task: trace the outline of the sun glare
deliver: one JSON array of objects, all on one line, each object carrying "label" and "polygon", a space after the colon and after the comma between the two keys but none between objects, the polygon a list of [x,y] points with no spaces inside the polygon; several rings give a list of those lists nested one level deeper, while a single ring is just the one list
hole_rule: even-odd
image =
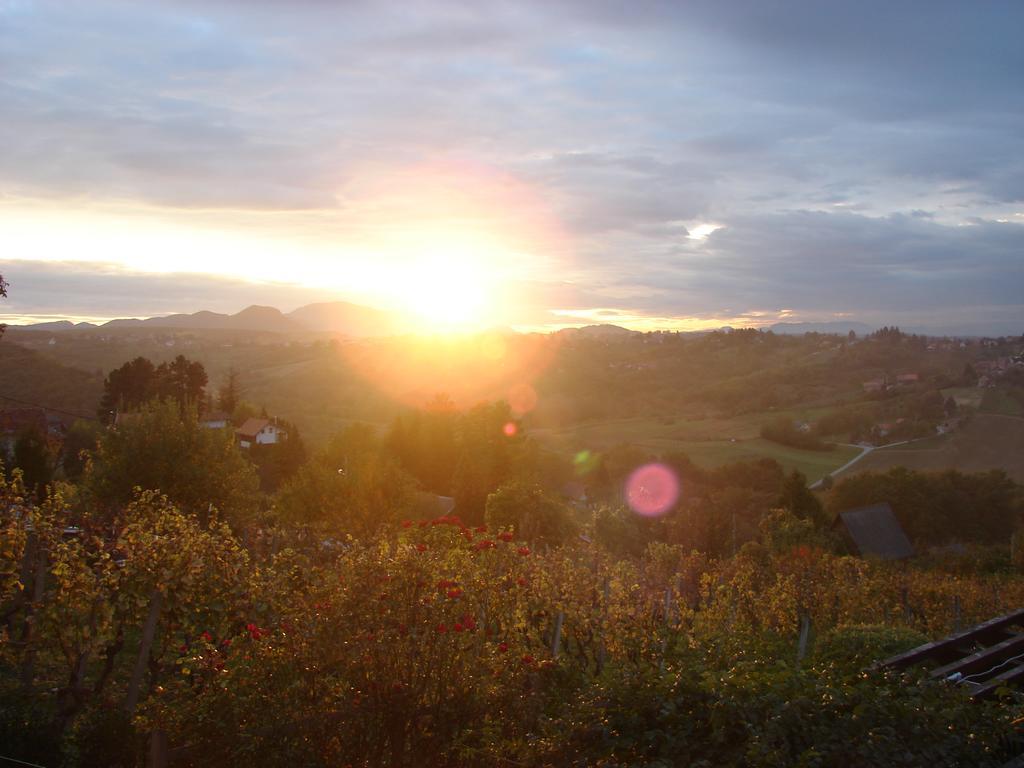
[{"label": "sun glare", "polygon": [[396,292],[404,303],[404,308],[414,319],[434,331],[450,331],[485,324],[489,301],[491,280],[481,265],[465,257],[423,257],[413,263],[403,275],[396,277]]}]

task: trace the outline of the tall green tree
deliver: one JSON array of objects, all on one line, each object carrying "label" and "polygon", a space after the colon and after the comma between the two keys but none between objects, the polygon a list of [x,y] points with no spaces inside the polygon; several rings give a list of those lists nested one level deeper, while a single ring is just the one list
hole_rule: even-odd
[{"label": "tall green tree", "polygon": [[798,519],[809,520],[817,527],[824,527],[828,521],[828,517],[820,500],[807,486],[807,480],[805,476],[795,469],[785,480],[776,506],[786,510]]},{"label": "tall green tree", "polygon": [[140,356],[109,373],[104,382],[104,392],[98,413],[102,421],[109,423],[117,412],[133,412],[154,399],[175,401],[182,410],[190,403],[201,409],[205,401],[205,388],[208,378],[203,365],[180,354],[173,361],[156,366],[148,359]]},{"label": "tall green tree", "polygon": [[228,370],[224,381],[218,391],[217,404],[217,408],[225,412],[230,415],[233,415],[236,409],[241,402],[244,391],[240,379],[240,373],[232,366]]},{"label": "tall green tree", "polygon": [[149,359],[140,356],[111,371],[104,380],[104,393],[100,403],[99,414],[101,421],[110,423],[118,410],[135,410],[155,396],[155,367]]},{"label": "tall green tree", "polygon": [[55,452],[46,434],[38,428],[27,428],[18,435],[13,447],[12,466],[22,470],[24,482],[27,489],[38,494],[52,481],[55,468]]},{"label": "tall green tree", "polygon": [[179,355],[169,363],[162,363],[156,370],[156,384],[159,396],[175,400],[180,405],[187,403],[195,403],[201,410],[205,401],[205,387],[209,380],[202,364],[196,361],[191,361],[183,355]]}]

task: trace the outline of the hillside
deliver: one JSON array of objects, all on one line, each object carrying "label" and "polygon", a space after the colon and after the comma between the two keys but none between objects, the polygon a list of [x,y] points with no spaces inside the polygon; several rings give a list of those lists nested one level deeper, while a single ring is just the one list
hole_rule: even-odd
[{"label": "hillside", "polygon": [[95,416],[102,392],[102,375],[61,364],[38,353],[5,340],[0,342],[0,408],[15,407],[24,403],[36,404],[67,412],[63,415],[73,414],[90,418]]},{"label": "hillside", "polygon": [[990,413],[979,413],[974,415],[967,425],[955,434],[874,451],[850,468],[849,474],[871,471],[884,471],[900,466],[915,470],[930,471],[953,469],[965,472],[976,472],[1002,468],[1018,482],[1024,482],[1024,418]]},{"label": "hillside", "polygon": [[[483,334],[477,336],[344,340],[322,333],[287,334],[229,329],[199,330],[134,326],[47,334],[11,328],[4,343],[18,342],[54,365],[105,373],[140,355],[160,364],[182,354],[205,365],[214,392],[231,367],[239,372],[247,400],[291,421],[316,445],[353,420],[385,424],[404,408],[421,406],[439,393],[447,393],[460,408],[499,398],[513,401],[525,428],[558,452],[631,443],[656,452],[685,451],[698,463],[712,465],[742,458],[773,457],[814,477],[840,466],[851,457],[845,447],[826,452],[800,451],[763,440],[759,430],[769,421],[784,418],[826,428],[821,434],[828,442],[850,443],[852,429],[905,419],[919,431],[934,430],[934,414],[925,422],[919,412],[952,396],[966,408],[977,408],[983,400],[1012,413],[995,390],[983,390],[960,381],[967,364],[1017,350],[1017,341],[1006,341],[1006,352],[980,344],[928,343],[919,338],[849,342],[844,336],[782,335],[752,331],[691,335],[631,333]],[[907,372],[918,373],[919,382],[880,393],[865,393],[862,382]],[[309,310],[309,317],[349,313],[346,307],[324,305]]]}]

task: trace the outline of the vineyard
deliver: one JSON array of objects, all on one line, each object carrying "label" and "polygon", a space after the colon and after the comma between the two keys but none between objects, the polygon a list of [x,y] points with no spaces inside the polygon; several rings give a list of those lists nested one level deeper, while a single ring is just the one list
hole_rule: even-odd
[{"label": "vineyard", "polygon": [[961,575],[842,558],[811,546],[751,542],[737,556],[719,561],[666,544],[652,543],[640,559],[618,559],[586,540],[539,552],[508,531],[465,526],[455,516],[404,522],[365,541],[315,541],[307,531],[251,531],[242,541],[216,519],[204,527],[159,496],[142,492],[117,521],[83,514],[57,495],[38,507],[26,500],[17,474],[2,483],[0,755],[44,765],[534,765],[950,765],[1000,765],[1006,758],[1020,702],[972,703],[956,688],[868,670],[873,661],[1024,603],[1024,579],[1007,573]]}]

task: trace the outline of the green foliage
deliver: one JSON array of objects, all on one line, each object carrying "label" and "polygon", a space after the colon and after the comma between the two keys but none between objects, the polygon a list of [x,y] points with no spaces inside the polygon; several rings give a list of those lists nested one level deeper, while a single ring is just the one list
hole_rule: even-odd
[{"label": "green foliage", "polygon": [[133,499],[137,488],[159,490],[184,510],[204,520],[208,519],[210,509],[215,508],[234,524],[242,524],[251,519],[256,509],[257,478],[252,464],[242,455],[229,431],[206,429],[199,424],[196,410],[189,406],[183,413],[175,402],[152,402],[102,436],[92,459],[86,467],[81,483],[88,497],[108,510],[121,509]]},{"label": "green foliage", "polygon": [[459,417],[450,398],[438,395],[422,410],[414,410],[396,417],[386,440],[387,447],[405,469],[420,482],[425,489],[441,495],[451,495],[452,485],[452,475],[458,455],[457,440],[457,425]]},{"label": "green foliage", "polygon": [[334,437],[326,449],[311,461],[300,467],[293,477],[283,486],[276,499],[276,509],[281,519],[291,524],[313,525],[322,530],[364,538],[376,532],[383,525],[395,523],[408,512],[413,500],[413,483],[393,458],[385,452],[371,429],[364,425],[353,425]]},{"label": "green foliage", "polygon": [[883,660],[926,643],[929,639],[923,633],[909,628],[880,625],[858,625],[841,625],[829,630],[815,641],[814,650],[814,659],[816,663],[835,663],[855,672],[866,666]]},{"label": "green foliage", "polygon": [[578,527],[567,504],[546,493],[536,484],[515,481],[504,485],[487,497],[485,516],[486,525],[490,528],[515,530],[517,537],[535,544],[557,545],[568,541],[576,534]]},{"label": "green foliage", "polygon": [[84,472],[89,455],[95,450],[103,432],[102,427],[96,422],[79,419],[75,421],[64,436],[61,464],[65,475],[69,480],[78,480]]},{"label": "green foliage", "polygon": [[635,513],[623,506],[613,506],[603,505],[594,510],[593,523],[593,534],[595,542],[617,557],[640,557],[652,539],[651,529],[648,522],[640,519]]},{"label": "green foliage", "polygon": [[623,669],[580,691],[543,723],[543,731],[530,742],[526,764],[551,765],[666,766],[814,766],[870,768],[877,766],[999,766],[999,731],[1008,727],[1008,715],[994,707],[965,708],[961,693],[934,684],[917,687],[881,675],[843,676],[827,669],[799,671],[751,652],[725,670],[717,670],[699,657],[691,657],[667,675],[637,674]]},{"label": "green foliage", "polygon": [[230,415],[235,413],[236,409],[241,403],[244,392],[239,371],[235,367],[230,367],[227,372],[223,383],[218,390],[216,407]]},{"label": "green foliage", "polygon": [[783,484],[776,506],[791,512],[796,518],[808,520],[816,527],[823,528],[830,522],[831,516],[827,515],[821,502],[815,494],[808,489],[806,479],[801,473],[795,471],[788,476]]},{"label": "green foliage", "polygon": [[773,509],[762,519],[760,527],[764,543],[773,553],[782,554],[799,547],[824,547],[830,542],[810,517],[799,518],[789,509]]},{"label": "green foliage", "polygon": [[188,360],[184,355],[178,355],[173,361],[156,366],[147,358],[139,357],[110,372],[104,382],[104,391],[99,410],[100,420],[110,422],[116,412],[134,412],[155,399],[175,401],[183,409],[188,402],[200,408],[205,402],[205,389],[208,379],[202,363]]},{"label": "green foliage", "polygon": [[47,435],[36,428],[27,428],[19,434],[15,442],[11,459],[11,466],[22,470],[24,483],[30,491],[37,493],[52,481],[56,463],[56,446],[49,440]]},{"label": "green foliage", "polygon": [[[958,598],[964,623],[980,621],[1024,600],[1024,580],[1011,575],[948,574],[829,555],[811,515],[779,510],[766,521],[766,544],[749,543],[734,557],[711,558],[656,539],[671,529],[668,519],[651,521],[618,507],[597,510],[588,541],[573,537],[562,546],[536,547],[521,538],[531,523],[519,520],[516,536],[493,527],[526,507],[545,538],[555,502],[527,482],[507,484],[491,496],[489,525],[470,527],[454,515],[398,523],[398,499],[389,495],[405,476],[369,427],[355,426],[337,437],[291,484],[290,519],[317,525],[312,537],[303,525],[249,533],[251,552],[221,522],[208,524],[151,491],[132,496],[122,514],[112,517],[91,504],[90,483],[111,437],[104,437],[74,510],[56,493],[39,505],[26,499],[19,477],[0,481],[0,594],[6,622],[0,626],[0,736],[8,756],[49,765],[131,765],[152,729],[168,733],[176,765],[264,765],[621,766],[997,766],[1006,760],[1005,740],[1022,708],[1013,698],[996,706],[972,703],[956,688],[860,670],[872,660],[952,629],[951,598]],[[701,498],[742,491],[715,509],[773,496],[784,481],[771,466],[753,466],[736,489],[704,476]],[[30,533],[45,554],[41,601],[19,599],[35,582],[20,583]],[[797,627],[806,615],[818,636],[810,658],[796,665]],[[145,674],[137,690],[130,674],[140,658],[142,626],[155,614],[153,646],[141,658]],[[183,428],[174,403],[147,408],[139,418]],[[354,533],[341,552],[324,552],[322,533]],[[28,696],[18,694],[26,660],[34,660]],[[134,715],[121,714],[130,689],[140,697]],[[29,621],[34,631],[25,643],[10,640]]]}]

